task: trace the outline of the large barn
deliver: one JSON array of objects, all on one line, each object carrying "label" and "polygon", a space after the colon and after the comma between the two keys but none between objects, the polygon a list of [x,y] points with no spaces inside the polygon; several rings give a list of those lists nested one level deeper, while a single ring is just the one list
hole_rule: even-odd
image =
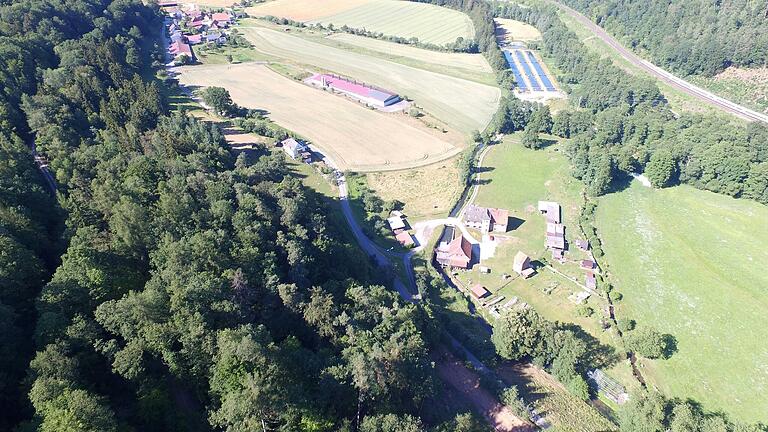
[{"label": "large barn", "polygon": [[311,84],[324,88],[328,88],[359,100],[366,104],[378,107],[384,107],[394,105],[402,100],[397,94],[358,83],[336,76],[328,74],[317,74],[306,80]]}]

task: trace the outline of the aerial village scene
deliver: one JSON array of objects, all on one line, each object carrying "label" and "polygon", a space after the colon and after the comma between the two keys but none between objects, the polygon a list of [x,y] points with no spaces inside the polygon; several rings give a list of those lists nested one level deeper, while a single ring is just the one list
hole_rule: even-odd
[{"label": "aerial village scene", "polygon": [[[588,299],[599,296],[600,267],[591,251],[589,241],[577,223],[579,208],[564,207],[549,196],[540,196],[537,204],[519,208],[483,207],[468,199],[463,207],[455,208],[447,218],[435,220],[412,219],[400,206],[372,212],[359,202],[353,201],[351,207],[354,217],[363,220],[362,232],[369,237],[362,240],[370,256],[408,256],[432,248],[432,265],[442,273],[446,281],[475,305],[477,313],[492,321],[511,308],[523,309],[531,307],[519,294],[520,290],[539,290],[555,305],[569,304],[577,308],[584,317],[599,315],[600,329],[610,330],[612,306],[599,301],[593,304]],[[172,76],[199,66],[195,51],[204,47],[221,46],[238,33],[238,22],[249,17],[240,7],[210,8],[167,0],[159,3],[167,15],[165,25],[168,38],[168,68]],[[418,102],[401,96],[394,92],[348,77],[320,71],[311,71],[299,80],[303,86],[326,92],[383,113],[406,116]],[[565,94],[558,88],[533,51],[527,48],[525,43],[506,34],[500,25],[499,44],[515,83],[515,93],[520,99],[543,102],[565,98]],[[326,154],[326,149],[297,134],[272,140],[269,144],[280,150],[289,160],[312,166],[315,171],[344,191],[354,188],[353,180],[360,177]],[[618,405],[627,401],[627,394],[623,387],[596,368],[593,383]],[[477,172],[472,198],[481,187],[481,174]],[[405,290],[400,293],[416,301],[422,294]],[[500,144],[502,136],[491,139],[488,145]],[[374,230],[375,220],[387,227]],[[282,30],[287,33],[297,30],[286,25]],[[333,33],[322,29],[326,36]]]},{"label": "aerial village scene", "polygon": [[[484,326],[462,328],[461,344],[476,338],[489,341],[488,330],[512,311],[538,311],[550,320],[582,326],[595,345],[613,343],[635,327],[635,321],[620,314],[622,294],[616,290],[595,225],[596,206],[565,162],[569,141],[554,131],[553,116],[567,107],[569,92],[541,47],[541,33],[531,25],[505,18],[494,19],[496,41],[502,58],[501,82],[509,86],[508,95],[534,114],[530,120],[543,122],[540,130],[488,131],[503,94],[487,82],[496,82],[485,58],[456,49],[461,40],[401,38],[344,23],[358,18],[354,9],[349,16],[309,19],[316,9],[302,0],[295,7],[283,0],[217,7],[166,0],[159,3],[166,15],[164,25],[167,42],[167,74],[177,80],[180,89],[230,130],[254,124],[248,146],[284,156],[286,163],[324,194],[339,200],[342,217],[360,247],[381,270],[393,279],[393,287],[406,302],[419,303],[431,294],[422,290],[417,273],[437,274],[455,295],[448,306],[481,321]],[[601,401],[616,409],[630,401],[630,390],[647,385],[641,376],[644,361],[628,355],[619,364],[592,368],[584,375]],[[210,105],[204,95],[205,88],[225,87],[233,115]],[[631,172],[632,186],[653,189],[646,175]],[[544,429],[548,423],[530,406],[531,421]],[[439,181],[447,176],[464,177],[462,184]],[[365,16],[376,22],[382,14],[377,8]],[[461,172],[464,157],[472,158],[466,173]]]}]

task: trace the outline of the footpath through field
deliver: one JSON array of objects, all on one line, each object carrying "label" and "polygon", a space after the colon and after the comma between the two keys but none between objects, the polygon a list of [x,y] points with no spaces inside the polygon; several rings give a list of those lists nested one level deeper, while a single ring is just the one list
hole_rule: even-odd
[{"label": "footpath through field", "polygon": [[599,38],[628,61],[652,76],[680,91],[709,104],[723,111],[737,116],[746,120],[768,123],[768,115],[762,114],[714,94],[683,79],[643,59],[627,48],[602,28],[577,11],[554,0],[544,0],[547,2],[556,5],[591,31]]}]

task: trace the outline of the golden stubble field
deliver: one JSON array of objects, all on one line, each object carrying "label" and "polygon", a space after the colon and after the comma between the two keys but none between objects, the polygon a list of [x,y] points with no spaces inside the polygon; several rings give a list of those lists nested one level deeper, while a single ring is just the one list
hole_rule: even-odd
[{"label": "golden stubble field", "polygon": [[396,170],[431,164],[453,156],[461,150],[461,141],[448,142],[447,135],[426,127],[402,114],[386,114],[366,108],[355,102],[284,77],[260,64],[239,64],[184,67],[180,69],[180,80],[182,84],[195,87],[219,86],[228,89],[234,102],[242,106],[267,110],[270,118],[278,124],[307,138],[335,161],[341,169],[363,171]]},{"label": "golden stubble field", "polygon": [[343,75],[396,92],[415,101],[416,104],[432,115],[465,134],[475,130],[484,130],[499,106],[501,91],[496,87],[396,63],[373,56],[352,52],[314,42],[282,32],[260,27],[243,27],[239,30],[254,46],[256,50],[268,55],[294,62],[311,66]]},{"label": "golden stubble field", "polygon": [[298,21],[307,21],[314,20],[339,13],[370,3],[373,0],[275,0],[253,6],[246,9],[247,13],[252,16],[273,16],[289,18]]}]

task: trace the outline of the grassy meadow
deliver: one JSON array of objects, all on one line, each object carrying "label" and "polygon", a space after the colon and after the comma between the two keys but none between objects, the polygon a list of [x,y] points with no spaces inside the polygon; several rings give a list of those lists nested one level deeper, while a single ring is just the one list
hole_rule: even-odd
[{"label": "grassy meadow", "polygon": [[469,17],[460,12],[446,8],[424,3],[384,0],[374,0],[354,8],[345,10],[333,15],[322,18],[315,21],[325,25],[332,24],[337,27],[346,25],[352,28],[358,28],[393,36],[408,38],[417,37],[419,41],[439,45],[455,42],[457,38],[470,39],[474,38],[475,34],[474,28]]},{"label": "grassy meadow", "polygon": [[596,221],[615,286],[625,295],[619,313],[673,335],[677,340],[678,351],[670,360],[644,361],[642,372],[666,394],[700,401],[706,409],[723,411],[744,421],[768,421],[768,328],[764,325],[768,314],[768,276],[764,270],[768,259],[768,208],[751,201],[738,200],[685,186],[654,191],[634,184],[627,190],[600,198]]}]

